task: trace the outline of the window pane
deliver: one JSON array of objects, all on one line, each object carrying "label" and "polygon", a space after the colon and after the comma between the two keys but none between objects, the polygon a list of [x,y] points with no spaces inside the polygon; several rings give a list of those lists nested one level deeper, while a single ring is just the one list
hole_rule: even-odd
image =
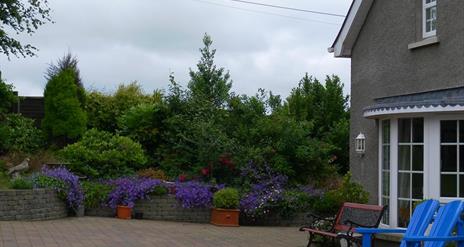
[{"label": "window pane", "polygon": [[441,175],[441,196],[444,197],[457,197],[457,175]]},{"label": "window pane", "polygon": [[398,196],[402,198],[410,198],[410,174],[408,173],[399,173],[398,176]]},{"label": "window pane", "polygon": [[422,143],[424,134],[423,119],[421,118],[417,118],[413,119],[413,142],[418,143]]},{"label": "window pane", "polygon": [[408,223],[409,223],[410,213],[410,202],[408,201],[399,200],[398,203],[398,226],[401,227],[407,227]]},{"label": "window pane", "polygon": [[399,138],[399,142],[403,143],[407,143],[411,142],[411,119],[399,119],[398,124]]},{"label": "window pane", "polygon": [[444,143],[456,143],[457,141],[457,121],[451,120],[453,121],[441,121],[441,142]]},{"label": "window pane", "polygon": [[382,135],[383,143],[388,144],[386,143],[390,143],[390,122],[389,120],[386,120],[382,121],[382,127],[383,127],[382,131]]},{"label": "window pane", "polygon": [[[385,224],[389,224],[389,210],[387,210],[389,209],[385,210],[382,220],[383,223]],[[387,198],[383,197],[382,200],[382,205],[385,206],[389,206],[389,198]]]},{"label": "window pane", "polygon": [[413,146],[413,154],[412,159],[413,157],[412,164],[412,170],[417,171],[423,171],[423,155],[424,157],[423,150],[423,146],[421,145],[417,145]]},{"label": "window pane", "polygon": [[430,20],[431,18],[431,8],[427,8],[426,11],[426,20]]},{"label": "window pane", "polygon": [[460,175],[460,180],[459,195],[460,193],[459,197],[464,197],[464,175]]},{"label": "window pane", "polygon": [[398,150],[399,152],[398,156],[399,170],[411,170],[410,161],[410,146],[399,146]]},{"label": "window pane", "polygon": [[460,131],[458,132],[460,132],[459,136],[460,142],[464,143],[464,122],[462,119],[460,122],[459,120],[459,125]]},{"label": "window pane", "polygon": [[423,175],[421,174],[412,174],[412,198],[415,199],[423,199]]},{"label": "window pane", "polygon": [[457,146],[453,145],[441,146],[441,171],[448,172],[456,172],[457,170]]},{"label": "window pane", "polygon": [[383,146],[383,155],[382,153],[383,159],[382,168],[385,170],[389,170],[390,168],[390,146]]},{"label": "window pane", "polygon": [[388,172],[382,172],[382,195],[387,196],[389,196],[390,178],[390,173]]},{"label": "window pane", "polygon": [[460,146],[459,149],[460,150],[459,153],[459,170],[460,172],[464,172],[464,146]]}]

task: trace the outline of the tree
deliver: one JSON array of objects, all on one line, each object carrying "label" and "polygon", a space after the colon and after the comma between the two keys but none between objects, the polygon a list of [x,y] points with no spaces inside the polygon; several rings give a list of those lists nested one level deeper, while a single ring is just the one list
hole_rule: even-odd
[{"label": "tree", "polygon": [[50,21],[51,21],[50,14],[50,10],[47,0],[7,0],[0,3],[0,20],[2,24],[0,28],[0,51],[9,57],[12,54],[18,57],[20,55],[24,57],[29,56],[34,56],[37,48],[29,44],[24,44],[7,33],[7,29],[11,30],[17,34],[23,33],[32,34],[42,25]]},{"label": "tree", "polygon": [[190,69],[190,75],[191,79],[188,86],[191,92],[191,96],[195,99],[201,99],[211,103],[218,108],[223,105],[229,97],[229,92],[232,86],[232,82],[230,80],[229,72],[225,72],[224,68],[217,68],[214,62],[214,58],[216,51],[215,49],[211,49],[212,41],[211,37],[207,34],[205,34],[203,40],[204,48],[201,48],[200,51],[202,56],[197,65],[198,72]]},{"label": "tree", "polygon": [[65,69],[52,77],[47,83],[44,94],[45,102],[45,116],[42,122],[42,126],[48,135],[50,139],[54,140],[58,145],[63,145],[72,140],[76,139],[82,135],[86,129],[87,118],[78,97],[78,89],[75,82],[75,73],[70,69]]},{"label": "tree", "polygon": [[11,109],[12,106],[18,99],[13,90],[13,85],[5,83],[3,80],[0,73],[0,117]]},{"label": "tree", "polygon": [[349,152],[349,116],[348,101],[349,97],[343,95],[343,86],[338,76],[326,76],[325,85],[323,85],[316,79],[306,74],[297,87],[293,89],[290,95],[287,99],[286,106],[289,115],[300,121],[309,121],[313,123],[314,127],[310,135],[315,138],[320,139],[331,145],[332,161],[339,166],[341,172],[345,172],[349,169],[348,164],[349,160],[348,156]]}]

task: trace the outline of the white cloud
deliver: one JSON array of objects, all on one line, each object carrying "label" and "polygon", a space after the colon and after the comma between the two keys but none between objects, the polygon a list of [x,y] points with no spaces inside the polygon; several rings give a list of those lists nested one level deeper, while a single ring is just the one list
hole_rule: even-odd
[{"label": "white cloud", "polygon": [[[327,51],[338,31],[340,26],[311,21],[314,20],[341,24],[342,19],[240,4],[225,0],[205,0],[230,7],[225,7],[194,0],[82,0],[78,1],[66,0],[51,0],[50,5],[53,10],[53,18],[56,23],[43,25],[34,36],[21,37],[39,48],[38,57],[7,60],[4,56],[0,58],[0,68],[4,77],[14,84],[21,95],[41,95],[46,82],[43,75],[49,63],[55,61],[69,50],[79,58],[81,74],[86,87],[109,91],[114,90],[119,83],[138,80],[148,93],[157,88],[166,88],[168,84],[168,74],[174,72],[178,81],[185,85],[188,81],[188,67],[194,68],[199,56],[198,50],[202,45],[200,40],[206,31],[213,37],[217,64],[230,70],[234,85],[233,90],[239,93],[254,94],[260,87],[286,96],[292,87],[296,86],[300,78],[307,72],[323,80],[326,74],[339,74],[346,86],[345,91],[349,91],[350,71],[350,60],[333,58]],[[349,6],[351,0],[327,0],[323,1],[307,0],[258,0],[267,3],[345,14]],[[261,12],[297,17],[304,20],[266,14]]]}]

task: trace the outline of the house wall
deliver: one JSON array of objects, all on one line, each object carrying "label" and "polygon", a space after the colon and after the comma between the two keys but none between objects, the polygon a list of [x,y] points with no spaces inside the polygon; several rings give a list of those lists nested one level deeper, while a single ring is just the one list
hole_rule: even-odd
[{"label": "house wall", "polygon": [[[407,45],[421,40],[422,35],[421,12],[422,0],[391,0],[387,1],[375,1],[360,33],[352,52],[351,119],[350,164],[354,179],[362,183],[370,193],[370,203],[378,203],[378,121],[366,119],[362,116],[363,108],[374,104],[374,99],[383,97],[441,89],[464,85],[464,20],[464,1],[446,0],[438,0],[438,21],[437,36],[440,43],[410,50]],[[354,153],[354,139],[361,131],[366,135],[366,154],[362,157]]]}]

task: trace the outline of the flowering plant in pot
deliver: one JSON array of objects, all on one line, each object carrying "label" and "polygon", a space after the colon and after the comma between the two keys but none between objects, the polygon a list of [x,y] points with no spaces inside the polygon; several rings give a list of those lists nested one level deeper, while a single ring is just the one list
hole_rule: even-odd
[{"label": "flowering plant in pot", "polygon": [[148,198],[148,195],[154,191],[155,187],[162,186],[162,182],[160,180],[147,178],[134,178],[126,177],[112,180],[107,183],[115,188],[109,193],[109,197],[108,204],[111,208],[116,209],[117,217],[123,219],[130,219],[132,215],[132,209],[135,205],[136,200],[144,199]]},{"label": "flowering plant in pot", "polygon": [[239,206],[239,194],[237,190],[232,188],[225,188],[216,192],[213,197],[213,204],[214,208],[212,210],[211,220],[211,224],[222,226],[239,226],[239,217],[240,213]]}]

